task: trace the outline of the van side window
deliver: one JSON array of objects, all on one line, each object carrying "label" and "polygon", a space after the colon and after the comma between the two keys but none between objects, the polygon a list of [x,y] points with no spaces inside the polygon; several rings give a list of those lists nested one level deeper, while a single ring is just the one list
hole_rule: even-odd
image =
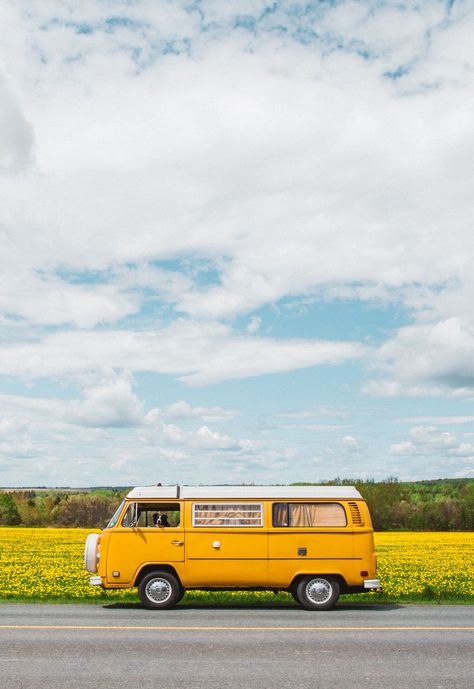
[{"label": "van side window", "polygon": [[[138,523],[135,525],[141,528],[156,528],[160,526],[167,527],[178,527],[180,524],[180,503],[161,503],[155,502],[153,503],[138,503]],[[133,503],[131,503],[123,519],[121,526],[128,528],[132,526],[133,512]]]},{"label": "van side window", "polygon": [[343,527],[347,525],[346,513],[342,504],[322,502],[320,503],[274,503],[272,512],[273,516],[273,527]]},{"label": "van side window", "polygon": [[263,527],[263,505],[260,503],[197,503],[193,505],[193,527],[213,527],[217,526],[230,527]]}]

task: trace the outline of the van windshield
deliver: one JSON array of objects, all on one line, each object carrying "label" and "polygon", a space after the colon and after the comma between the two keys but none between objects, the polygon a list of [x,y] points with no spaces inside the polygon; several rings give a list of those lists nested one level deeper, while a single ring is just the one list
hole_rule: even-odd
[{"label": "van windshield", "polygon": [[105,528],[113,528],[117,523],[123,508],[125,501],[123,499],[121,503],[114,514],[108,523]]}]

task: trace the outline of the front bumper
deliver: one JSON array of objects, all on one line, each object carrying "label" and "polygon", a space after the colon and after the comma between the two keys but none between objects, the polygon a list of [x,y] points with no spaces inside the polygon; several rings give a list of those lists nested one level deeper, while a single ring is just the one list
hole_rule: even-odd
[{"label": "front bumper", "polygon": [[101,586],[103,581],[101,576],[92,576],[94,577],[90,577],[89,583],[93,586]]},{"label": "front bumper", "polygon": [[376,579],[366,579],[368,580],[364,580],[363,585],[364,585],[364,589],[376,589],[380,590],[381,589],[381,585],[380,580]]}]

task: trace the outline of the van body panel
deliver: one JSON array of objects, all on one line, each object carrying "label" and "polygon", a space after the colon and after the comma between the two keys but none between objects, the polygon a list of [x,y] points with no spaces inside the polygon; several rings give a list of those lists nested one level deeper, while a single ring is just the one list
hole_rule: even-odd
[{"label": "van body panel", "polygon": [[358,558],[361,564],[361,569],[369,572],[368,578],[375,578],[376,574],[376,561],[375,546],[373,532],[368,530],[361,531],[359,532],[354,532],[354,547],[355,557]]},{"label": "van body panel", "polygon": [[333,532],[318,532],[296,529],[289,532],[289,528],[280,530],[274,530],[269,533],[269,585],[277,587],[288,587],[297,574],[326,573],[337,573],[347,570],[347,566],[354,559],[353,533],[339,529]]},{"label": "van body panel", "polygon": [[186,565],[183,583],[184,588],[257,588],[268,586],[268,559],[262,559],[258,560],[254,559],[239,560],[233,559],[209,560],[200,559],[196,560],[189,560]]},{"label": "van body panel", "polygon": [[199,532],[195,529],[187,533],[187,557],[186,578],[188,586],[209,586],[211,581],[214,586],[238,586],[250,581],[256,586],[263,586],[268,584],[268,534],[261,530],[257,533],[244,530],[238,532],[214,531]]},{"label": "van body panel", "polygon": [[272,568],[272,562],[270,565],[271,570],[270,577],[269,588],[284,589],[288,589],[296,579],[303,576],[316,575],[327,575],[340,578],[348,586],[356,586],[361,587],[364,581],[360,575],[360,562],[353,560],[345,560],[337,561],[333,559],[322,559],[320,560],[308,560],[304,562],[284,561],[280,561],[277,567]]},{"label": "van body panel", "polygon": [[[154,563],[162,564],[166,563],[173,564],[185,561],[184,530],[181,528],[157,529],[147,528],[117,528],[110,534],[108,543],[106,567],[106,581],[115,584],[132,582],[138,570],[147,564]],[[114,576],[114,572],[120,574]]]},{"label": "van body panel", "polygon": [[244,531],[232,533],[212,530],[212,532],[200,533],[193,531],[187,533],[187,560],[194,560],[204,559],[216,562],[227,559],[242,560],[268,559],[268,536],[267,532],[251,533]]},{"label": "van body panel", "polygon": [[354,557],[354,541],[352,531],[338,529],[330,532],[287,528],[279,530],[272,530],[269,534],[269,559],[277,561],[283,559],[301,560],[303,556],[307,559],[350,559]]}]

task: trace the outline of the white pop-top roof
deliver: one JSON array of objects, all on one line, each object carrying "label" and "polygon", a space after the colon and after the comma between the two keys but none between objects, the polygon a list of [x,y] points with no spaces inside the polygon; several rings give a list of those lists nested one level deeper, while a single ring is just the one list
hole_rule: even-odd
[{"label": "white pop-top roof", "polygon": [[136,487],[128,493],[127,498],[132,499],[158,498],[205,499],[235,499],[296,498],[300,499],[319,498],[326,498],[341,499],[346,498],[361,499],[361,494],[354,486],[329,486],[322,486],[164,486]]}]

